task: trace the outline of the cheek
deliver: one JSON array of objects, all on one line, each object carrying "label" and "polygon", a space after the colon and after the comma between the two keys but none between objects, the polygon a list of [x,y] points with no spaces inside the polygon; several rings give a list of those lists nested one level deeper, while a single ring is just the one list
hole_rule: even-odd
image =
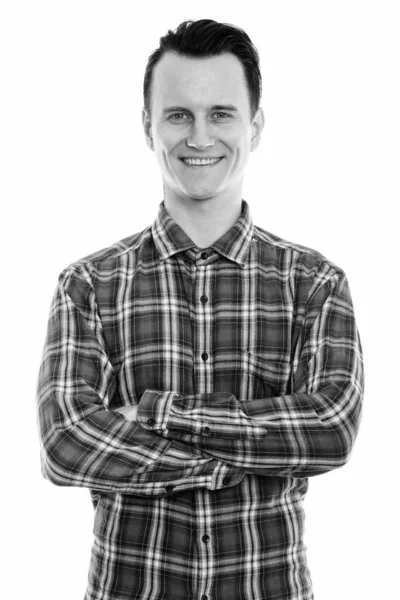
[{"label": "cheek", "polygon": [[250,148],[250,141],[251,137],[248,130],[240,128],[233,130],[222,138],[225,145],[233,151],[233,152],[242,154],[242,153],[247,151],[248,148]]},{"label": "cheek", "polygon": [[246,137],[242,138],[239,144],[238,145],[238,151],[242,160],[245,159],[250,152],[251,146],[251,137],[247,134]]},{"label": "cheek", "polygon": [[182,132],[178,132],[178,128],[172,129],[169,127],[158,127],[155,132],[158,147],[165,152],[169,153],[178,145],[181,138],[183,137]]}]

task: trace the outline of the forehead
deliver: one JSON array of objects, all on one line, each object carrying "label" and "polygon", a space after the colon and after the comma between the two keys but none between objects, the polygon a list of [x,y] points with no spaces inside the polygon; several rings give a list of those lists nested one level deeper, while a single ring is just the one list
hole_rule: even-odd
[{"label": "forehead", "polygon": [[205,103],[216,104],[237,104],[244,110],[248,108],[249,102],[247,86],[243,66],[239,59],[231,53],[225,53],[217,56],[202,58],[193,58],[180,55],[174,52],[166,52],[155,66],[152,77],[152,107],[162,109],[165,105],[191,103],[197,100]]}]

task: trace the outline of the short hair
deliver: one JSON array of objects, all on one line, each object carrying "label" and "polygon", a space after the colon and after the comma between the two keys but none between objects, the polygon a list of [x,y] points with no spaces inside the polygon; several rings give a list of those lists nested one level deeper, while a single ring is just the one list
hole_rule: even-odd
[{"label": "short hair", "polygon": [[234,54],[240,61],[244,68],[245,77],[249,94],[251,119],[253,119],[260,104],[262,89],[262,82],[259,57],[258,51],[245,31],[238,27],[225,23],[220,23],[210,19],[203,19],[199,20],[187,20],[181,23],[175,31],[169,30],[167,34],[160,38],[160,46],[149,57],[145,72],[143,89],[144,103],[145,108],[150,116],[151,88],[152,74],[155,66],[166,52],[171,51],[184,56],[198,58],[215,56],[228,52]]}]

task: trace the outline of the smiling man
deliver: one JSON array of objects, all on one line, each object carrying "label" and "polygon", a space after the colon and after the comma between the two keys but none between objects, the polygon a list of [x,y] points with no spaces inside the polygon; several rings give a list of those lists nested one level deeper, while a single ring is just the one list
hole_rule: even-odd
[{"label": "smiling man", "polygon": [[239,28],[209,20],[187,21],[160,39],[160,47],[151,55],[145,72],[143,122],[147,144],[154,151],[161,170],[164,192],[157,217],[149,227],[69,265],[61,272],[52,303],[38,383],[38,419],[41,441],[42,475],[55,484],[89,488],[95,510],[94,541],[85,600],[310,600],[314,595],[305,553],[303,502],[310,478],[344,465],[350,456],[360,423],[364,381],[362,352],[347,279],[343,270],[316,251],[282,239],[253,224],[248,203],[242,197],[243,177],[249,154],[258,146],[264,123],[258,54],[247,34]]}]

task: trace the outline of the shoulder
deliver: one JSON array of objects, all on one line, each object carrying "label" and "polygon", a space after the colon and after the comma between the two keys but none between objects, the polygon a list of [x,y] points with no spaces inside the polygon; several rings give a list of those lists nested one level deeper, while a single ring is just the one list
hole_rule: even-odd
[{"label": "shoulder", "polygon": [[80,276],[89,281],[97,275],[107,273],[111,275],[118,269],[119,265],[126,265],[130,262],[135,262],[135,257],[142,246],[151,239],[151,225],[142,230],[142,231],[121,239],[108,246],[102,248],[84,256],[68,264],[61,272],[59,276],[59,280],[64,282],[72,277]]},{"label": "shoulder", "polygon": [[307,277],[309,279],[319,279],[321,284],[331,278],[337,279],[345,277],[345,273],[343,269],[318,250],[280,237],[258,226],[254,226],[254,232],[253,241],[258,245],[260,256],[266,260],[270,257],[279,262],[281,268],[299,276]]}]

